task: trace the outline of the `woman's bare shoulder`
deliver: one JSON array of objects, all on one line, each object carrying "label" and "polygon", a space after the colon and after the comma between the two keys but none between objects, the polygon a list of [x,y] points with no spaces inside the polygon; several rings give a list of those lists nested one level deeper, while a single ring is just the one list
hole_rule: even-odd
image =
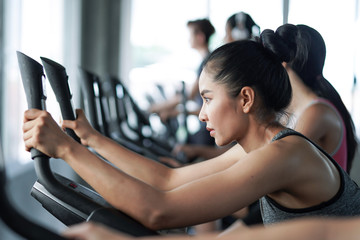
[{"label": "woman's bare shoulder", "polygon": [[277,168],[282,170],[296,168],[303,164],[303,159],[310,154],[312,154],[314,150],[311,144],[305,139],[299,136],[287,136],[287,137],[274,141],[261,148],[249,153],[249,157],[248,161],[253,161],[258,163],[256,164],[266,165],[264,164],[271,166],[272,169]]}]

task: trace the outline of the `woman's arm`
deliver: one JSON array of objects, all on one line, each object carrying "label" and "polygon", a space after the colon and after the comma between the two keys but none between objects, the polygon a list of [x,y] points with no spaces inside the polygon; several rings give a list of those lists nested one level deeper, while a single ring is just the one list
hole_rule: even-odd
[{"label": "woman's arm", "polygon": [[63,121],[63,127],[72,128],[81,139],[83,144],[89,146],[106,159],[126,173],[144,182],[161,190],[169,190],[191,181],[216,172],[224,170],[233,164],[245,154],[244,150],[238,145],[228,152],[212,160],[181,168],[173,169],[135,153],[123,147],[114,141],[102,135],[90,126],[82,110],[77,110],[78,119],[75,121]]},{"label": "woman's arm", "polygon": [[160,191],[153,187],[128,175],[122,171],[99,158],[85,147],[74,140],[63,132],[47,111],[33,110],[25,111],[23,128],[25,146],[27,150],[35,148],[47,155],[51,157],[63,159],[87,182],[112,205],[120,210],[122,210],[148,227],[154,227],[153,219],[157,219],[157,212],[163,207],[158,203],[162,203],[164,192]]},{"label": "woman's arm", "polygon": [[[219,172],[219,165],[216,160],[202,163],[194,167],[189,166],[182,169],[174,175],[178,182],[182,182],[179,187],[168,191],[162,191],[158,188],[132,177],[128,174],[102,160],[92,153],[85,147],[77,143],[63,132],[52,118],[48,112],[36,110],[30,110],[25,112],[23,130],[26,149],[35,148],[52,157],[63,159],[87,182],[113,206],[125,212],[149,227],[155,229],[159,229],[169,227],[175,227],[186,226],[193,223],[199,223],[206,222],[208,217],[217,218],[219,213],[215,216],[196,216],[193,220],[194,211],[198,205],[212,197],[212,193],[204,194],[211,185],[213,180],[217,185],[221,180],[221,176],[206,181],[204,187],[202,181],[192,179],[199,178],[198,170],[203,175],[212,174],[215,170]],[[226,169],[234,162],[224,160],[225,164],[219,164]],[[188,200],[195,196],[194,201],[195,205],[189,204]],[[212,205],[213,204],[217,205],[216,201],[211,200]],[[183,179],[187,179],[188,183],[184,183]],[[130,165],[132,159],[127,159]],[[157,175],[153,173],[154,179]],[[232,156],[233,159],[239,156]],[[236,149],[231,151],[236,153]],[[196,197],[198,192],[200,197]],[[227,153],[225,155],[231,156]]]},{"label": "woman's arm", "polygon": [[90,223],[85,223],[71,227],[64,232],[63,235],[70,238],[78,238],[84,240],[100,240],[104,239],[111,240],[132,240],[136,239],[149,240],[187,240],[191,239],[196,240],[210,240],[214,239],[229,240],[237,239],[246,240],[286,240],[290,239],[295,240],[351,240],[355,240],[359,239],[360,233],[360,218],[344,219],[323,219],[317,218],[315,219],[308,219],[294,220],[277,224],[267,227],[263,227],[259,226],[251,228],[242,228],[238,231],[234,231],[229,234],[220,236],[216,233],[196,236],[183,235],[148,237],[136,238],[128,236],[103,226]]},{"label": "woman's arm", "polygon": [[218,147],[209,145],[195,144],[186,144],[180,145],[180,144],[175,147],[173,152],[176,154],[180,152],[184,152],[188,159],[197,158],[201,158],[206,160],[209,159],[214,158],[224,153],[234,146],[230,144],[226,146],[222,147]]},{"label": "woman's arm", "polygon": [[[63,132],[47,112],[35,110],[25,112],[24,135],[25,146],[28,150],[33,147],[52,157],[63,159],[87,182],[112,205],[128,214],[150,228],[155,229],[161,229],[187,226],[206,222],[226,216],[247,205],[267,193],[277,189],[276,184],[282,182],[285,170],[274,167],[274,161],[269,161],[267,153],[260,156],[255,155],[251,158],[247,154],[243,160],[235,162],[227,161],[228,166],[221,165],[224,169],[219,171],[219,166],[216,159],[201,163],[197,165],[182,168],[180,172],[174,175],[180,183],[184,177],[189,181],[169,191],[162,191],[133,177],[121,170],[100,159],[86,148],[73,140]],[[232,156],[239,151],[236,147],[223,154],[233,159],[240,156]],[[198,170],[205,176],[199,178]],[[274,168],[269,171],[270,167]]]}]

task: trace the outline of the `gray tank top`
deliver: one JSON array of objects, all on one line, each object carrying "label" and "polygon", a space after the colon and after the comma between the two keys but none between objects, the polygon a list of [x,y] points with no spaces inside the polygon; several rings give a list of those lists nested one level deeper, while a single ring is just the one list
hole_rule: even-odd
[{"label": "gray tank top", "polygon": [[341,167],[336,162],[332,157],[305,136],[291,129],[286,129],[277,134],[272,141],[274,141],[290,135],[297,135],[306,139],[319,149],[323,153],[327,156],[336,167],[340,174],[341,185],[339,190],[335,196],[329,200],[318,205],[306,208],[298,209],[293,209],[282,206],[269,197],[267,196],[260,198],[260,208],[264,224],[269,224],[306,216],[322,216],[326,217],[335,216],[353,216],[360,215],[360,189],[357,185]]}]

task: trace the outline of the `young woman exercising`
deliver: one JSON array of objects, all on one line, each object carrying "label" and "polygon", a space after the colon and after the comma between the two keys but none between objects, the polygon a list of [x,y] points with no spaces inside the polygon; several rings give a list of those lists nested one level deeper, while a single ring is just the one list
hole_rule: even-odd
[{"label": "young woman exercising", "polygon": [[237,141],[236,145],[225,153],[213,159],[181,168],[171,169],[130,151],[98,133],[91,127],[81,110],[77,111],[79,117],[74,121],[64,121],[63,127],[72,128],[81,139],[83,144],[89,146],[114,165],[109,164],[67,136],[47,112],[33,109],[25,112],[23,129],[26,149],[35,148],[52,157],[63,159],[86,181],[112,205],[152,229],[174,228],[193,225],[210,221],[229,215],[260,198],[262,215],[265,224],[283,221],[304,216],[351,216],[360,214],[360,192],[358,187],[332,158],[301,135],[283,126],[279,121],[283,116],[282,111],[287,108],[291,100],[292,93],[288,75],[282,63],[291,61],[290,50],[278,34],[269,30],[263,32],[259,42],[247,40],[230,43],[219,48],[210,55],[200,76],[199,90],[204,102],[198,118],[206,123],[211,136],[215,138],[216,144],[222,146]]}]

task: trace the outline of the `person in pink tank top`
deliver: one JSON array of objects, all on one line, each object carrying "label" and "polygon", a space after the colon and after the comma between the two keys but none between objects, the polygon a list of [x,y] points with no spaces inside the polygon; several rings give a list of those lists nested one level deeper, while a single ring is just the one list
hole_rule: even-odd
[{"label": "person in pink tank top", "polygon": [[278,36],[286,42],[288,46],[293,49],[294,58],[291,62],[283,64],[288,73],[293,91],[293,96],[288,111],[291,115],[288,125],[311,139],[328,153],[349,173],[357,147],[357,143],[354,125],[351,116],[335,88],[324,77],[322,73],[326,54],[326,48],[325,43],[321,35],[314,29],[305,25],[298,25],[295,30],[287,25],[283,25],[278,30]]},{"label": "person in pink tank top", "polygon": [[[335,144],[332,145],[330,149],[330,146],[328,152],[344,170],[348,169],[347,165],[348,159],[346,126],[342,118],[340,112],[336,108],[333,103],[328,100],[324,98],[316,98],[309,103],[303,111],[302,113],[305,114],[306,110],[310,108],[314,108],[317,112],[321,108],[326,109],[323,111],[320,110],[323,115],[325,110],[329,114],[335,114],[333,120],[337,126],[331,128],[336,130],[333,137],[335,140],[339,139],[339,141],[334,141]],[[299,119],[300,119],[299,123],[295,122],[296,126],[297,124],[299,129],[301,127],[304,129],[306,126],[298,126],[303,123],[300,121],[304,121],[300,113]],[[318,119],[319,123],[323,124],[325,120],[318,116],[320,114],[314,114]],[[307,134],[311,136],[311,133]],[[327,131],[329,129],[324,129]],[[325,143],[321,145],[326,145]],[[340,139],[337,137],[340,136]]]},{"label": "person in pink tank top", "polygon": [[347,169],[347,146],[346,131],[346,127],[341,115],[332,102],[324,98],[318,98],[313,101],[312,104],[323,104],[327,106],[333,110],[337,114],[341,121],[341,139],[333,152],[330,152],[330,153],[334,159],[338,162],[343,169]]}]

